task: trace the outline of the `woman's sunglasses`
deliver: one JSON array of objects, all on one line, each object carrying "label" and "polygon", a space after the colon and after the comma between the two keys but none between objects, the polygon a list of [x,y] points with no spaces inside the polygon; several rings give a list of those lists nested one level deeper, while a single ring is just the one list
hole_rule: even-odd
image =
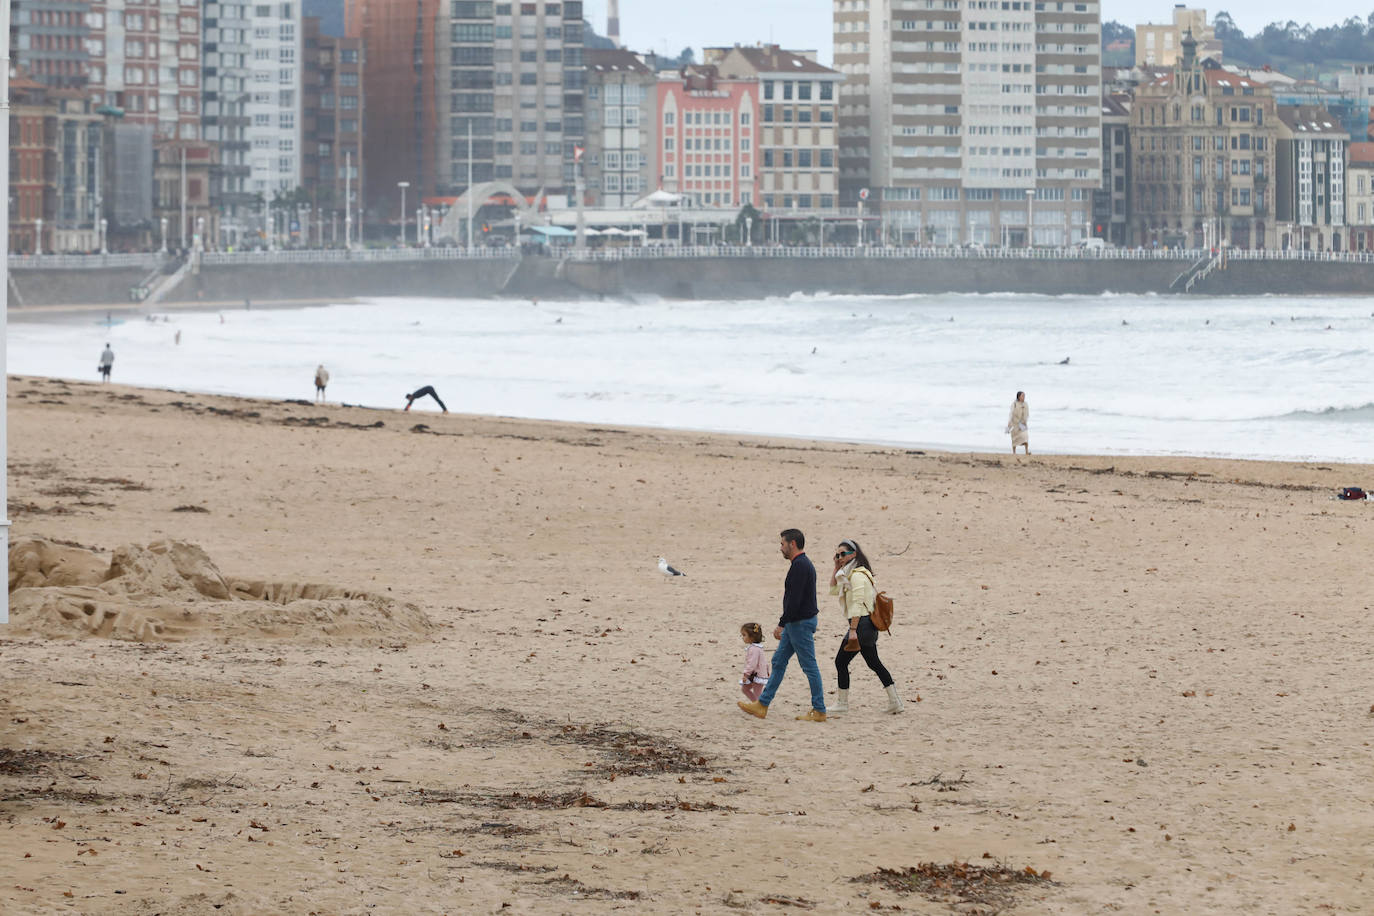
[{"label": "woman's sunglasses", "polygon": [[834,555],[834,559],[840,560],[853,555],[852,552],[838,552]]}]

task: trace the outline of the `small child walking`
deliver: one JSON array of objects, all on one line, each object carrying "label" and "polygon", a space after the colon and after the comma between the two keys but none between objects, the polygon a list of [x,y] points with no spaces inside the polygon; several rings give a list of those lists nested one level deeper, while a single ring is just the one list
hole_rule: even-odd
[{"label": "small child walking", "polygon": [[745,661],[740,682],[742,691],[749,701],[756,701],[767,683],[770,675],[770,664],[762,648],[764,633],[759,623],[751,622],[741,626],[740,632],[742,640],[747,646]]}]

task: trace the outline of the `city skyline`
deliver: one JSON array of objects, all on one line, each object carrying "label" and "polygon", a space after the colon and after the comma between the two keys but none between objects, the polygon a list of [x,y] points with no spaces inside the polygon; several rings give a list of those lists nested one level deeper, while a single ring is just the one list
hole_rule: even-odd
[{"label": "city skyline", "polygon": [[[769,42],[794,50],[817,50],[820,61],[828,65],[833,61],[832,0],[763,0],[744,6],[725,0],[703,0],[690,6],[674,6],[651,0],[619,0],[621,42],[631,50],[675,57],[685,47],[691,47],[699,56],[701,47]],[[1247,35],[1256,34],[1271,22],[1297,21],[1318,28],[1341,23],[1351,17],[1366,19],[1374,8],[1370,0],[1340,0],[1323,6],[1320,16],[1297,17],[1292,14],[1292,4],[1281,0],[1227,0],[1223,3],[1187,3],[1205,9],[1210,17],[1225,10]],[[1113,0],[1102,3],[1102,21],[1117,21],[1132,27],[1145,22],[1168,23],[1174,4],[1165,0]],[[606,0],[585,0],[584,16],[600,35],[606,32]]]}]

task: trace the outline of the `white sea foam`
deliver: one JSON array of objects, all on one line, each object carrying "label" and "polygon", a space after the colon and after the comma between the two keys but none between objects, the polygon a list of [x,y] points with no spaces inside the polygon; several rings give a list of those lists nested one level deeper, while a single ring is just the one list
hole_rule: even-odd
[{"label": "white sea foam", "polygon": [[402,393],[432,383],[452,411],[991,450],[1010,447],[1002,429],[1015,390],[1029,393],[1032,449],[1043,452],[1191,454],[1367,462],[1374,429],[1373,384],[1374,322],[1369,299],[1172,299],[1150,296],[863,296],[829,294],[744,301],[525,301],[389,299],[361,305],[263,311],[174,314],[170,323],[133,320],[110,327],[89,319],[64,323],[11,321],[8,360],[12,373],[91,378],[106,339],[117,353],[114,378],[132,384],[276,398],[311,398],[314,366],[322,362],[331,370],[329,400],[384,407],[403,405]]}]

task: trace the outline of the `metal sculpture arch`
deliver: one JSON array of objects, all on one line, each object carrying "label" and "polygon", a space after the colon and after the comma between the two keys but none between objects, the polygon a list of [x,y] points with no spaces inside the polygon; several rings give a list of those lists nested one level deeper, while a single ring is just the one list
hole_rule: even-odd
[{"label": "metal sculpture arch", "polygon": [[[464,224],[468,214],[468,195],[472,194],[472,209],[473,215],[493,197],[504,194],[514,201],[516,213],[529,224],[528,217],[537,211],[537,206],[527,203],[525,194],[507,181],[491,181],[477,184],[467,189],[454,202],[437,228],[435,235],[436,240],[448,239],[457,242],[465,238]],[[533,197],[536,202],[543,196],[542,190]]]}]

